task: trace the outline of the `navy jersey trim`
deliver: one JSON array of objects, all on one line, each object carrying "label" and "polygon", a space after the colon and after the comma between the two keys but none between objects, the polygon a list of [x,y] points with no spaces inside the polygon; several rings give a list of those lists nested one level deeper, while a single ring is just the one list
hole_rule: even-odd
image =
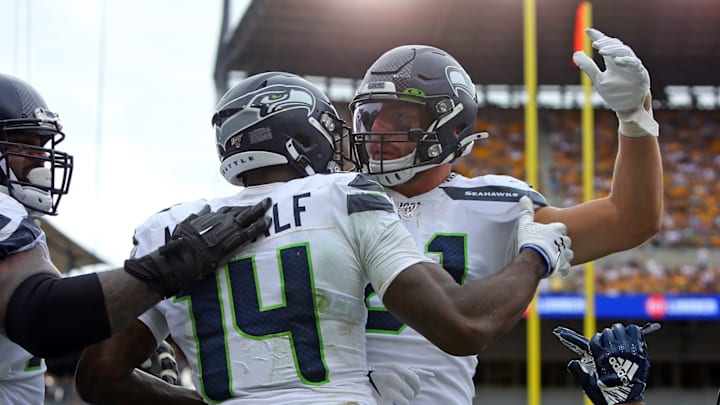
[{"label": "navy jersey trim", "polygon": [[378,210],[390,212],[395,212],[394,207],[384,194],[354,194],[347,196],[347,200],[348,214],[350,214],[368,211],[376,211]]},{"label": "navy jersey trim", "polygon": [[511,202],[518,202],[522,196],[527,195],[531,198],[534,204],[544,207],[548,205],[544,196],[535,190],[531,189],[527,190],[504,186],[498,186],[486,186],[469,188],[453,187],[440,187],[452,200],[469,200],[488,201]]},{"label": "navy jersey trim", "polygon": [[[40,228],[32,219],[25,217],[21,221],[16,230],[6,238],[0,241],[0,260],[4,259],[8,256],[31,244],[42,234],[42,230]],[[0,214],[0,230],[11,222],[11,219],[4,215]]]},{"label": "navy jersey trim", "polygon": [[367,191],[380,192],[385,192],[385,191],[382,185],[365,174],[358,174],[348,185],[348,186],[356,188]]}]

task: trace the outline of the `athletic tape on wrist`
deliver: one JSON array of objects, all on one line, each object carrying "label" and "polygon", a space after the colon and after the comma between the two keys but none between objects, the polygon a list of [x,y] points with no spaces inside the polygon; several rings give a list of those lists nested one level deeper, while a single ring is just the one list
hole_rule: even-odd
[{"label": "athletic tape on wrist", "polygon": [[641,137],[649,135],[655,136],[659,136],[659,124],[654,119],[652,110],[645,110],[642,106],[636,110],[631,112],[616,112],[619,122],[619,132],[623,135],[630,137]]}]

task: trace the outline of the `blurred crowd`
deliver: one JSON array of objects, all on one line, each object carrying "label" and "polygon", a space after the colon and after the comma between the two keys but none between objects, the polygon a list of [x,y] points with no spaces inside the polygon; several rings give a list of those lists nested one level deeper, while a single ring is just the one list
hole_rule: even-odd
[{"label": "blurred crowd", "polygon": [[[664,221],[661,230],[652,240],[652,245],[660,247],[720,247],[720,137],[716,136],[720,115],[719,110],[657,110],[655,116],[661,126],[661,150],[663,161],[665,200]],[[583,200],[582,139],[580,110],[543,110],[539,112],[538,136],[540,184],[532,185],[543,192],[552,204],[561,207],[574,205]],[[470,155],[458,161],[455,170],[469,176],[496,173],[525,179],[525,135],[523,111],[486,108],[481,110],[477,130],[488,131],[491,138],[477,143]],[[617,119],[611,111],[597,110],[594,116],[595,125],[594,150],[594,188],[596,197],[607,196],[610,190],[613,167],[617,149]]]},{"label": "blurred crowd", "polygon": [[[663,160],[665,201],[664,221],[660,232],[653,240],[654,245],[664,247],[705,246],[720,247],[720,152],[720,137],[716,136],[720,111],[658,110],[655,115],[661,125],[661,149]],[[552,125],[548,135],[553,151],[553,164],[549,173],[553,190],[564,197],[563,204],[573,205],[582,200],[580,153],[579,121],[572,125],[564,117],[558,125]],[[596,115],[595,160],[595,190],[600,197],[610,192],[610,182],[617,145],[613,113],[601,112]]]},{"label": "blurred crowd", "polygon": [[[596,294],[614,295],[621,294],[715,294],[720,293],[720,260],[711,260],[708,249],[702,248],[684,252],[672,260],[663,259],[662,255],[673,254],[666,252],[661,253],[657,248],[649,248],[650,254],[642,248],[635,251],[644,252],[637,255],[631,255],[623,260],[601,260],[595,263],[594,272]],[[566,278],[552,278],[541,283],[541,292],[584,292],[585,266],[581,265],[574,267]]]}]

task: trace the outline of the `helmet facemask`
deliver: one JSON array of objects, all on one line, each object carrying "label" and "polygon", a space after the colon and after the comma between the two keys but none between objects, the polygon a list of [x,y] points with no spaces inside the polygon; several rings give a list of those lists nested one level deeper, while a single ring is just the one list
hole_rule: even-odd
[{"label": "helmet facemask", "polygon": [[371,175],[387,175],[382,184],[393,185],[398,181],[411,177],[415,169],[437,156],[442,147],[439,143],[435,132],[431,131],[430,125],[433,120],[427,110],[427,106],[416,98],[412,100],[399,100],[395,98],[371,98],[353,104],[353,149],[364,170]]},{"label": "helmet facemask", "polygon": [[[398,93],[386,94],[373,93],[363,100],[356,100],[351,106],[353,113],[353,149],[363,170],[376,178],[385,186],[394,186],[405,183],[418,173],[445,163],[451,163],[455,158],[469,153],[474,140],[486,136],[486,134],[477,134],[460,138],[460,134],[468,130],[463,124],[453,127],[464,108],[462,104],[457,105],[448,97],[438,96],[432,97],[410,96]],[[453,135],[443,137],[439,135],[442,131]],[[414,143],[414,148],[398,145]],[[407,153],[397,153],[399,149]]]},{"label": "helmet facemask", "polygon": [[[54,148],[65,138],[56,114],[41,108],[35,108],[34,119],[9,119],[0,121],[0,177],[4,191],[30,210],[31,215],[47,214],[56,215],[61,196],[68,194],[73,167],[73,157]],[[23,162],[20,166],[15,162]]]}]

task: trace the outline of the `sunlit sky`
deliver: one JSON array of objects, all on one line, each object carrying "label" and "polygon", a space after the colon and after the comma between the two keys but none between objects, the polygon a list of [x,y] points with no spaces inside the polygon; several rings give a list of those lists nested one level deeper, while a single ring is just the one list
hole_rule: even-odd
[{"label": "sunlit sky", "polygon": [[120,265],[132,248],[132,229],[154,213],[177,202],[231,194],[239,190],[221,178],[210,119],[216,102],[212,77],[222,14],[222,0],[106,0],[0,0],[0,71],[27,80],[43,95],[50,108],[60,114],[67,138],[58,148],[75,156],[75,167],[70,192],[61,202],[58,216],[45,218],[73,240],[112,265]]}]

